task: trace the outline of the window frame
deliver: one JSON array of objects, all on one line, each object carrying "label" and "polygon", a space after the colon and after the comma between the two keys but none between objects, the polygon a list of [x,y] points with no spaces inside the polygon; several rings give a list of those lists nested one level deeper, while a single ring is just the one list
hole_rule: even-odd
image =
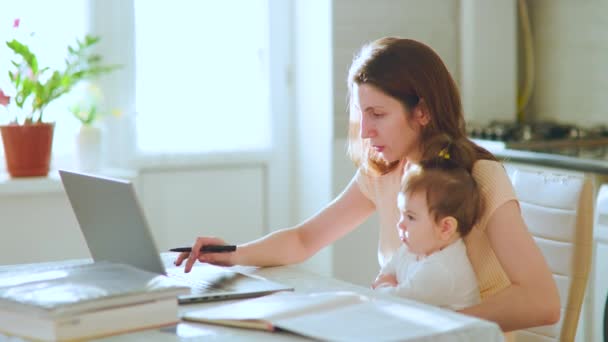
[{"label": "window frame", "polygon": [[[291,123],[292,101],[292,71],[290,38],[292,34],[291,21],[292,1],[269,0],[269,53],[268,57],[270,90],[270,128],[272,137],[269,149],[242,151],[182,153],[178,152],[143,153],[138,151],[134,137],[137,131],[135,119],[135,47],[134,4],[133,0],[90,0],[91,33],[103,36],[106,46],[100,46],[108,63],[118,63],[122,65],[121,70],[103,78],[101,84],[109,108],[123,108],[124,115],[121,125],[113,122],[106,122],[104,127],[109,136],[107,140],[115,142],[106,147],[106,155],[110,156],[106,162],[109,167],[128,168],[160,168],[223,163],[232,163],[241,161],[267,163],[288,163],[292,149],[288,132]],[[115,19],[120,19],[117,26]]]},{"label": "window frame", "polygon": [[[95,14],[91,20],[94,33],[98,33],[103,36],[107,44],[114,42],[108,54],[104,49],[104,58],[108,57],[109,62],[124,63],[123,68],[116,73],[106,77],[106,83],[102,85],[107,100],[113,93],[117,97],[111,106],[125,109],[124,124],[120,126],[106,122],[107,140],[113,142],[107,147],[106,154],[111,156],[106,163],[109,168],[133,169],[139,172],[160,170],[165,171],[224,165],[260,164],[265,170],[265,204],[264,221],[267,227],[285,227],[292,223],[294,205],[293,200],[293,176],[295,172],[291,166],[294,162],[295,141],[292,134],[294,118],[293,49],[293,0],[269,0],[269,51],[268,58],[270,89],[270,118],[272,139],[269,150],[248,151],[185,153],[164,153],[142,154],[136,150],[134,136],[136,131],[134,115],[135,78],[134,34],[134,11],[133,0],[89,0],[91,11]],[[107,18],[114,18],[117,14],[131,20],[124,20],[115,25]],[[117,88],[127,89],[116,93]]]}]

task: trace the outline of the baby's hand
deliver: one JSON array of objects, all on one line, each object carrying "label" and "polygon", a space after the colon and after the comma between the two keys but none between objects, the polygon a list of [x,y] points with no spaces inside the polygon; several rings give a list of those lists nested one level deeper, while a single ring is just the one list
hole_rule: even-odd
[{"label": "baby's hand", "polygon": [[377,277],[372,285],[372,289],[374,289],[381,286],[389,286],[394,287],[398,285],[398,283],[395,274],[384,274],[380,273]]}]

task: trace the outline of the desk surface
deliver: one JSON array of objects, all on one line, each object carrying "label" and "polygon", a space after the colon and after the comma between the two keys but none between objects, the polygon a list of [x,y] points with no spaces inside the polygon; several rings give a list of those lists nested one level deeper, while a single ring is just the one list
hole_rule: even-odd
[{"label": "desk surface", "polygon": [[[409,322],[411,330],[417,330],[417,336],[406,341],[503,341],[503,336],[499,328],[496,324],[435,307],[375,292],[373,290],[331,278],[315,274],[295,266],[286,266],[270,268],[235,267],[235,270],[245,273],[257,275],[294,287],[295,291],[305,293],[339,290],[356,292],[366,296],[380,298],[403,304],[408,316],[408,321],[404,321],[403,329],[408,329]],[[301,341],[308,340],[297,335],[284,332],[268,332],[245,329],[241,329],[198,323],[183,322],[174,326],[155,330],[149,330],[97,339],[96,342],[138,342],[149,341],[156,342],[205,340],[206,341]],[[232,301],[222,301],[209,303],[184,305],[180,306],[180,314],[192,310],[226,304]],[[173,267],[172,262],[175,254],[162,254],[164,263],[168,267]],[[74,263],[91,262],[86,260],[66,261]],[[380,335],[376,340],[384,340]],[[420,336],[421,326],[424,332]]]},{"label": "desk surface", "polygon": [[[369,289],[335,279],[318,275],[302,269],[297,266],[284,266],[286,267],[261,268],[235,267],[240,272],[258,275],[294,287],[297,292],[307,293],[321,291],[341,290],[352,291],[374,297],[380,297],[404,304],[425,314],[417,316],[417,324],[428,324],[428,335],[410,340],[413,341],[503,341],[503,336],[499,328],[496,324],[460,314],[400,298],[384,295]],[[307,339],[293,334],[278,332],[273,333],[244,329],[231,328],[213,325],[185,322],[172,327],[104,338],[96,341],[110,342],[145,341],[189,341],[203,339],[207,341],[250,341],[254,340],[265,341],[303,341]],[[186,305],[180,306],[180,313],[225,304],[230,301],[223,301],[210,303]],[[447,332],[442,330],[442,326],[437,325],[447,322],[462,328]],[[165,265],[172,266],[173,255],[163,254]]]}]

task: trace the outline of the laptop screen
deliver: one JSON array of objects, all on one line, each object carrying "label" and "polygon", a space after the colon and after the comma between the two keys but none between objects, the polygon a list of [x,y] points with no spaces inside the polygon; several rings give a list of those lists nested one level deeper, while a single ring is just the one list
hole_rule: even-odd
[{"label": "laptop screen", "polygon": [[96,261],[102,260],[128,264],[155,273],[164,274],[165,271],[156,246],[141,208],[138,202],[133,185],[130,181],[114,179],[60,170],[59,173],[68,197],[87,244],[92,257]]},{"label": "laptop screen", "polygon": [[[139,203],[132,183],[128,181],[60,170],[60,174],[64,187],[93,259],[129,264],[138,268],[161,274],[167,274]],[[283,290],[293,290],[293,288],[264,279],[243,274],[224,268],[207,264],[200,264],[190,273],[185,275],[182,268],[169,268],[170,276],[180,278],[192,288],[192,294],[178,297],[180,303],[251,297]]]}]

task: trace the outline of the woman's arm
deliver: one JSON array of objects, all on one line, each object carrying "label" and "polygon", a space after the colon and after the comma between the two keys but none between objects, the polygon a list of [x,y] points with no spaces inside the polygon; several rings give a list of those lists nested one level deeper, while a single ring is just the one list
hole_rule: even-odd
[{"label": "woman's arm", "polygon": [[481,304],[462,310],[461,312],[489,320],[498,323],[503,331],[509,331],[544,325],[554,324],[559,321],[560,313],[560,301],[557,288],[548,266],[540,250],[535,243],[524,222],[517,202],[513,200],[502,205],[492,214],[486,228],[491,247],[509,278],[512,285],[504,290],[485,299]]},{"label": "woman's arm", "polygon": [[[199,256],[199,252],[180,255],[174,264],[179,266],[184,259],[188,258],[185,268],[186,273],[190,270],[196,260],[217,264],[230,265],[275,266],[302,262],[324,247],[350,232],[372,214],[375,209],[374,205],[360,190],[355,178],[353,178],[344,191],[331,203],[312,217],[297,226],[276,231],[254,241],[238,246],[237,251],[232,253],[224,253],[206,254]],[[198,251],[200,247],[206,244],[218,243],[218,239],[199,237],[193,247],[193,251]]]}]

